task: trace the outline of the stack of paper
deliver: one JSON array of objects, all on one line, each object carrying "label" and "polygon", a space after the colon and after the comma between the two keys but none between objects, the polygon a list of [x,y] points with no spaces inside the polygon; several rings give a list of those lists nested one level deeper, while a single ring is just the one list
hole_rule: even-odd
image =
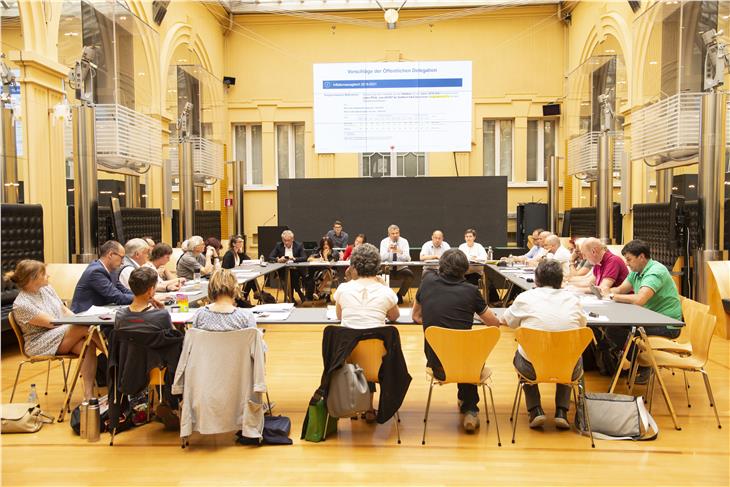
[{"label": "stack of paper", "polygon": [[339,321],[336,315],[336,306],[332,305],[328,305],[327,307],[326,318],[329,321]]},{"label": "stack of paper", "polygon": [[170,312],[172,322],[178,324],[182,324],[192,322],[193,319],[197,311],[197,309],[190,312]]},{"label": "stack of paper", "polygon": [[279,322],[288,320],[294,307],[294,303],[273,303],[269,304],[266,304],[255,306],[252,310],[256,318],[256,322]]},{"label": "stack of paper", "polygon": [[94,316],[104,314],[113,314],[116,312],[116,308],[112,308],[92,305],[89,309],[83,312],[77,313],[77,316]]}]

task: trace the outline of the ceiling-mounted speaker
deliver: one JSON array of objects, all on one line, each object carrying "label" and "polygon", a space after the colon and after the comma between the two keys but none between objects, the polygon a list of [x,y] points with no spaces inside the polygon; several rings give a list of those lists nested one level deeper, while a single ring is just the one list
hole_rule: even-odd
[{"label": "ceiling-mounted speaker", "polygon": [[557,116],[561,114],[561,105],[559,104],[547,104],[542,106],[543,117],[544,116]]},{"label": "ceiling-mounted speaker", "polygon": [[155,0],[152,2],[153,16],[154,21],[157,25],[161,25],[167,12],[167,8],[171,0]]},{"label": "ceiling-mounted speaker", "polygon": [[223,84],[227,87],[235,85],[236,81],[236,78],[234,77],[224,76],[223,79]]},{"label": "ceiling-mounted speaker", "polygon": [[635,0],[634,1],[630,0],[628,2],[633,12],[636,13],[641,7],[641,1]]}]

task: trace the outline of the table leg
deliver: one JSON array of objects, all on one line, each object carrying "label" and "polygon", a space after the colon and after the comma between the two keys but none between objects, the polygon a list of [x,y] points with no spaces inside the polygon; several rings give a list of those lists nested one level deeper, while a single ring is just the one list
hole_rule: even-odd
[{"label": "table leg", "polygon": [[293,288],[291,276],[291,267],[287,265],[286,270],[286,275],[284,287],[285,287],[285,302],[295,302],[293,294]]},{"label": "table leg", "polygon": [[632,326],[631,330],[626,340],[622,355],[608,391],[609,393],[613,393],[615,389],[621,374],[622,368],[623,363],[627,356],[634,338],[637,331],[636,326]]},{"label": "table leg", "polygon": [[83,344],[79,356],[76,367],[72,376],[71,382],[67,389],[65,399],[56,422],[63,422],[66,412],[69,407],[72,396],[76,386],[89,344],[93,339],[94,335],[98,335],[100,339],[102,353],[108,356],[108,350],[103,336],[98,326],[93,326],[89,328],[89,333]]},{"label": "table leg", "polygon": [[663,379],[658,366],[653,355],[647,336],[643,327],[639,327],[639,331],[644,344],[644,349],[649,359],[655,379],[659,382],[660,390],[671,415],[676,430],[681,430],[681,428],[678,424],[678,420]]}]

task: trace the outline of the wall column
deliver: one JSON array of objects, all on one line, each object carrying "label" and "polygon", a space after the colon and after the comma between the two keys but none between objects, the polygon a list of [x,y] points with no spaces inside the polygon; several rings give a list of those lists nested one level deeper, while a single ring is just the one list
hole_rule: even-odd
[{"label": "wall column", "polygon": [[63,121],[53,118],[53,107],[62,101],[62,81],[67,75],[67,68],[57,62],[46,59],[34,52],[27,51],[21,52],[11,50],[9,58],[21,69],[18,81],[21,87],[21,103],[24,158],[19,159],[19,174],[24,182],[26,203],[43,205],[44,252],[46,262],[59,263],[68,262],[68,239],[66,174],[64,150]]}]

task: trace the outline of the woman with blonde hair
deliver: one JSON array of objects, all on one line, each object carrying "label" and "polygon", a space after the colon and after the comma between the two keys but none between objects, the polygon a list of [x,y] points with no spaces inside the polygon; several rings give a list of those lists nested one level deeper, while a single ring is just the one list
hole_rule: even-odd
[{"label": "woman with blonde hair", "polygon": [[[76,325],[54,325],[51,321],[75,314],[65,306],[49,283],[45,263],[28,259],[19,262],[14,271],[7,273],[5,277],[17,285],[20,291],[13,303],[13,316],[23,335],[25,343],[25,353],[32,356],[39,355],[52,355],[73,353],[79,354],[88,335],[89,327]],[[95,338],[87,349],[81,372],[84,383],[84,399],[92,398],[96,371],[96,348],[98,344]]]},{"label": "woman with blonde hair", "polygon": [[237,330],[256,326],[256,321],[252,312],[246,309],[237,307],[235,302],[240,296],[237,279],[231,271],[226,269],[215,270],[210,279],[208,285],[208,297],[211,303],[198,310],[193,320],[192,327],[209,331],[226,331]]}]

